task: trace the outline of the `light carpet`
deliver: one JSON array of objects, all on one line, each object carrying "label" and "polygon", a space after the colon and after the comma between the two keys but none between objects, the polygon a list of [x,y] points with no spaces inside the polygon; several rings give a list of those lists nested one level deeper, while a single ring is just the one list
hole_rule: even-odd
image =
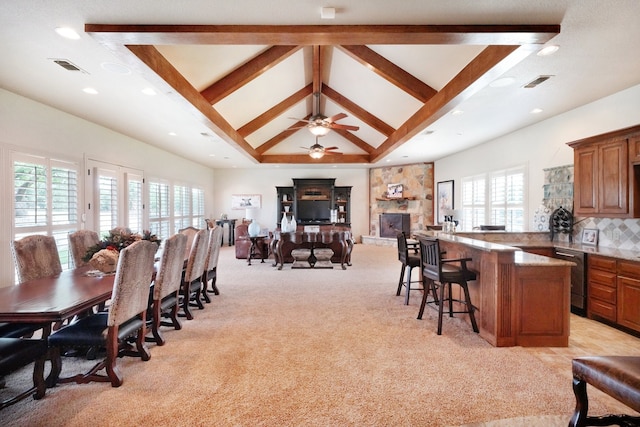
[{"label": "light carpet", "polygon": [[[281,272],[272,267],[270,261],[247,266],[246,261],[235,259],[233,247],[222,247],[218,283],[221,293],[203,310],[194,310],[195,320],[183,320],[182,331],[165,330],[166,346],[150,345],[152,357],[147,363],[130,357],[118,360],[125,382],[117,389],[107,383],[67,384],[48,390],[45,399],[36,402],[29,398],[0,412],[0,424],[6,426],[168,425],[183,426],[454,426],[522,417],[563,417],[567,423],[575,402],[566,373],[556,372],[521,348],[494,348],[472,331],[469,325],[458,319],[445,319],[442,337],[436,335],[436,312],[428,309],[423,320],[416,319],[421,293],[412,291],[410,306],[403,305],[404,297],[395,297],[400,265],[394,248],[369,245],[355,245],[352,266],[345,270],[291,270],[288,264]],[[64,358],[63,371],[70,375],[90,367],[93,363],[76,358]],[[28,378],[29,371],[7,378],[8,387]],[[593,399],[591,411],[606,412],[606,404]]]}]

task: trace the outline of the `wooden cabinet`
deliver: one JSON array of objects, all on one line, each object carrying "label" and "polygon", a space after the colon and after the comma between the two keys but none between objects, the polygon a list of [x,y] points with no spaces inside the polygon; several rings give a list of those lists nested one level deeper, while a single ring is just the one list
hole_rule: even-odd
[{"label": "wooden cabinet", "polygon": [[[276,187],[278,200],[276,201],[278,228],[284,215],[290,219],[294,216],[298,225],[321,225],[338,224],[350,227],[351,201],[351,186],[334,186],[335,178],[327,179],[299,179],[293,178],[294,185],[290,187]],[[333,218],[331,213],[335,209],[337,217]]]},{"label": "wooden cabinet", "polygon": [[578,216],[640,218],[640,197],[638,197],[640,178],[640,126],[608,133],[569,143],[574,150],[574,214]]},{"label": "wooden cabinet", "polygon": [[602,318],[611,322],[616,322],[617,318],[617,264],[615,259],[596,255],[589,255],[588,260],[588,272],[587,277],[588,289],[587,296],[588,294],[587,312],[589,318]]},{"label": "wooden cabinet", "polygon": [[555,256],[555,252],[553,247],[530,247],[524,246],[526,247],[521,247],[522,250],[528,253],[530,253],[548,257],[553,257]]},{"label": "wooden cabinet", "polygon": [[640,262],[635,262],[623,260],[618,260],[618,267],[617,290],[617,323],[622,326],[640,332]]}]

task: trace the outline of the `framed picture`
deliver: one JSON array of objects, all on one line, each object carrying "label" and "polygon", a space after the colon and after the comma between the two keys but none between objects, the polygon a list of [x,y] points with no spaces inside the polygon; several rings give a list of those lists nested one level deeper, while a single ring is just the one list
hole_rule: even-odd
[{"label": "framed picture", "polygon": [[598,243],[598,236],[599,230],[597,229],[584,229],[582,235],[582,244],[587,245],[591,245],[596,246]]},{"label": "framed picture", "polygon": [[242,209],[261,208],[261,195],[257,194],[233,194],[231,202],[231,209]]},{"label": "framed picture", "polygon": [[388,184],[387,195],[388,198],[402,198],[403,192],[403,185],[401,184]]},{"label": "framed picture", "polygon": [[454,183],[453,179],[448,181],[442,181],[437,183],[436,213],[436,218],[438,223],[443,223],[445,215],[451,215],[454,208]]}]

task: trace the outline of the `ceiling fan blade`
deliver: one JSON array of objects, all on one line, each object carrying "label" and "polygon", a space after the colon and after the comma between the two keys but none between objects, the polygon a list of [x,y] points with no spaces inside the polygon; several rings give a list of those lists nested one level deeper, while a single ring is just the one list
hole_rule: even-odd
[{"label": "ceiling fan blade", "polygon": [[340,148],[336,146],[331,146],[333,147],[325,147],[325,151],[331,150],[335,150]]},{"label": "ceiling fan blade", "polygon": [[350,125],[346,125],[334,123],[330,123],[329,127],[335,129],[350,130],[355,131],[359,130],[359,127],[357,126]]},{"label": "ceiling fan blade", "polygon": [[348,117],[347,114],[343,113],[339,113],[335,115],[327,118],[326,117],[325,121],[332,123],[338,120]]},{"label": "ceiling fan blade", "polygon": [[342,152],[332,151],[326,151],[325,149],[325,154],[328,155],[340,155],[344,154]]}]

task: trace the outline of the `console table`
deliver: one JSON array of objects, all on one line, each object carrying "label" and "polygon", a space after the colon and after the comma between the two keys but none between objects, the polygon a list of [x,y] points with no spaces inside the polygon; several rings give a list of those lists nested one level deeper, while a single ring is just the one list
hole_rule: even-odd
[{"label": "console table", "polygon": [[281,270],[284,264],[293,262],[292,251],[296,249],[310,249],[313,255],[313,249],[324,248],[328,248],[333,250],[333,255],[329,261],[341,264],[342,269],[346,269],[346,265],[351,265],[350,257],[354,245],[350,231],[338,230],[340,231],[330,231],[308,232],[300,231],[283,233],[276,231],[271,242],[271,248],[275,259],[274,266]]},{"label": "console table", "polygon": [[215,220],[216,225],[219,226],[224,226],[224,224],[228,224],[228,246],[232,246],[234,244],[235,236],[234,237],[235,231],[235,225],[236,219],[217,219],[219,220]]}]

